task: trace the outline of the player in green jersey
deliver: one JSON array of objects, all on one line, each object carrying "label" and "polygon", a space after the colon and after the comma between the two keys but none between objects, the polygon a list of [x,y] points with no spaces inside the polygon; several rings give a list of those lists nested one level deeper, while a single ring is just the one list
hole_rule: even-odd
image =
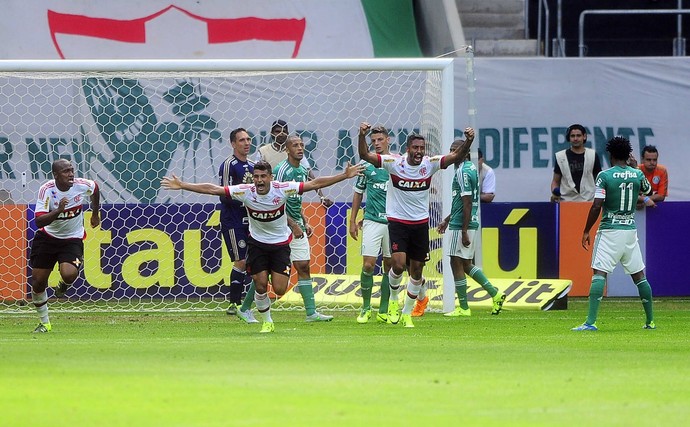
[{"label": "player in green jersey", "polygon": [[[297,287],[303,299],[306,311],[306,322],[332,321],[333,316],[323,314],[317,311],[310,272],[310,248],[308,238],[312,235],[312,230],[303,216],[302,209],[302,196],[297,193],[287,199],[285,206],[287,215],[288,225],[292,231],[292,239],[290,243],[290,259],[298,274],[298,280]],[[287,137],[285,148],[288,157],[273,167],[273,175],[278,182],[306,182],[310,180],[309,171],[305,166],[304,155],[304,144],[300,136],[292,135]],[[253,290],[251,286],[240,308],[242,312],[248,311],[253,302]]]},{"label": "player in green jersey", "polygon": [[[290,243],[291,253],[291,261],[297,272],[298,278],[297,287],[303,299],[306,311],[306,322],[328,321],[332,320],[333,316],[323,314],[317,311],[310,272],[310,265],[311,257],[309,239],[313,231],[302,214],[302,195],[295,194],[286,200],[286,211],[288,215],[288,223],[293,233],[293,238]],[[299,182],[307,182],[309,178],[309,171],[301,162],[304,156],[304,144],[300,136],[290,135],[286,142],[287,159],[275,166],[273,172],[277,181],[284,182],[292,181]]]},{"label": "player in green jersey", "polygon": [[[360,280],[363,303],[361,311],[357,318],[358,323],[367,323],[371,317],[371,299],[374,282],[373,277],[378,255],[382,254],[382,274],[380,304],[376,318],[377,321],[386,323],[390,290],[388,276],[390,268],[391,255],[386,213],[386,196],[389,177],[389,173],[385,169],[377,168],[370,163],[362,160],[361,164],[366,168],[363,174],[358,177],[355,184],[353,197],[349,231],[352,238],[357,240],[360,228],[362,232],[362,242],[361,251],[363,258],[363,262]],[[387,129],[381,125],[371,128],[369,135],[374,151],[378,154],[389,154],[390,137]],[[366,193],[366,205],[362,221],[357,221],[357,216]]]},{"label": "player in green jersey", "polygon": [[[440,233],[444,233],[448,227],[449,232],[448,245],[444,246],[446,254],[450,257],[450,263],[453,274],[455,287],[459,302],[459,307],[453,311],[443,314],[449,317],[470,316],[471,312],[467,300],[467,283],[466,274],[473,278],[491,297],[493,302],[492,315],[498,315],[501,311],[506,295],[491,284],[480,268],[473,264],[476,246],[476,236],[479,232],[478,210],[480,198],[479,178],[477,168],[471,161],[469,152],[466,159],[455,163],[455,177],[452,183],[452,202],[450,214],[436,227]],[[456,139],[451,146],[451,151],[460,146],[465,141]]]},{"label": "player in green jersey", "polygon": [[653,314],[652,290],[644,272],[645,267],[638,242],[635,220],[636,203],[640,194],[649,195],[652,188],[641,170],[626,165],[632,149],[629,140],[618,135],[608,141],[606,149],[609,153],[612,167],[597,174],[595,197],[588,215],[582,238],[582,246],[587,250],[590,244],[590,231],[603,209],[601,221],[595,238],[591,264],[593,273],[589,296],[589,306],[587,319],[583,324],[572,329],[578,331],[595,331],[599,328],[595,324],[600,303],[603,297],[607,274],[611,273],[618,262],[622,264],[626,273],[630,274],[638,290],[646,316],[645,329],[655,329]]}]

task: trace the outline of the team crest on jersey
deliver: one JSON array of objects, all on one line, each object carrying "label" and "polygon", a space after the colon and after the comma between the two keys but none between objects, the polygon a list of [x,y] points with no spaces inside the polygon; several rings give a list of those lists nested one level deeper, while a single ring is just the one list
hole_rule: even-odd
[{"label": "team crest on jersey", "polygon": [[653,184],[659,184],[660,180],[660,177],[658,176],[654,176],[652,180]]},{"label": "team crest on jersey", "polygon": [[421,175],[425,175],[427,174],[427,170],[426,167],[422,167],[421,169],[420,167],[420,173]]},{"label": "team crest on jersey", "polygon": [[273,198],[272,203],[275,205],[279,205],[281,202],[281,198],[276,196],[276,197]]},{"label": "team crest on jersey", "polygon": [[245,248],[246,246],[246,241],[244,240],[239,240],[237,243],[240,248]]},{"label": "team crest on jersey", "polygon": [[77,203],[80,203],[81,201],[81,195],[79,194],[74,197],[74,201]]}]

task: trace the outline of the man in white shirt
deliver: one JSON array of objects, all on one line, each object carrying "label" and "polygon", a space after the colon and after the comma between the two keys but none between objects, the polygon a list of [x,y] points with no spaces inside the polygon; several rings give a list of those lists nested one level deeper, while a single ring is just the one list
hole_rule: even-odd
[{"label": "man in white shirt", "polygon": [[482,150],[478,148],[478,158],[480,189],[480,201],[484,203],[492,202],[495,196],[496,182],[494,170],[484,162],[484,158]]}]

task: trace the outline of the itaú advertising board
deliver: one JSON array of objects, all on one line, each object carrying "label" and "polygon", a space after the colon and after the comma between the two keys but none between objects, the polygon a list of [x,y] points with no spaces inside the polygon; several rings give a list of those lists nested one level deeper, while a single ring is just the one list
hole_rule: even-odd
[{"label": "ita\u00fa advertising board", "polygon": [[[222,287],[229,278],[232,265],[219,233],[217,205],[210,204],[149,204],[102,205],[102,225],[96,229],[87,228],[85,244],[84,270],[70,292],[70,298],[85,300],[104,300],[137,297],[148,295],[158,298],[169,298],[182,296],[215,297],[224,295]],[[306,204],[305,211],[315,232],[311,239],[312,249],[314,285],[319,304],[356,305],[360,302],[359,275],[361,265],[358,242],[345,240],[347,229],[343,213],[349,205],[331,207],[324,217],[322,206],[315,204]],[[565,296],[570,287],[569,280],[526,278],[535,276],[495,277],[489,274],[493,284],[507,294],[506,309],[517,308],[547,309],[561,305],[556,302]],[[432,258],[424,272],[428,280],[431,308],[441,308],[442,276],[440,272],[442,254],[438,233],[432,231]],[[468,282],[468,298],[472,307],[491,307],[491,299],[471,278]],[[29,207],[24,221],[17,222],[15,229],[26,231],[26,239],[17,239],[18,246],[26,247],[36,231],[26,224],[33,224],[33,212]],[[13,288],[23,295],[29,292],[26,277],[14,281]],[[290,291],[282,298],[289,302],[295,297],[299,298],[296,292]],[[333,258],[333,250],[342,250],[343,257]],[[539,268],[525,268],[525,273],[537,273]],[[13,292],[5,296],[18,300],[21,296]],[[90,212],[86,211],[85,220],[88,225]],[[57,276],[53,276],[50,283],[57,284]],[[530,263],[540,255],[531,254]],[[345,245],[333,244],[338,239]],[[354,260],[355,265],[349,265],[349,260]],[[524,220],[526,225],[530,224],[529,218]],[[536,244],[530,244],[530,252]]]}]

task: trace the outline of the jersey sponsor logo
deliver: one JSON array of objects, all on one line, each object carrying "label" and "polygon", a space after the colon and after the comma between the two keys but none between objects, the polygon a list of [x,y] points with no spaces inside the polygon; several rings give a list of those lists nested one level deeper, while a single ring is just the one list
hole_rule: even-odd
[{"label": "jersey sponsor logo", "polygon": [[251,218],[263,222],[270,222],[276,220],[284,215],[284,205],[281,205],[278,209],[270,211],[262,211],[254,210],[247,208],[248,213]]},{"label": "jersey sponsor logo", "polygon": [[627,171],[627,170],[623,172],[615,172],[612,174],[613,178],[628,179],[638,178],[637,177],[637,173],[635,172]]},{"label": "jersey sponsor logo", "polygon": [[413,179],[405,179],[397,176],[393,176],[392,179],[394,187],[403,191],[424,191],[429,189],[431,181],[431,177],[426,178],[417,180]]},{"label": "jersey sponsor logo", "polygon": [[67,210],[64,211],[58,215],[57,220],[68,220],[74,218],[78,216],[82,213],[82,206],[77,206],[77,207]]},{"label": "jersey sponsor logo", "polygon": [[377,189],[385,191],[387,191],[388,183],[388,181],[381,183],[373,183],[372,186],[373,189]]}]

